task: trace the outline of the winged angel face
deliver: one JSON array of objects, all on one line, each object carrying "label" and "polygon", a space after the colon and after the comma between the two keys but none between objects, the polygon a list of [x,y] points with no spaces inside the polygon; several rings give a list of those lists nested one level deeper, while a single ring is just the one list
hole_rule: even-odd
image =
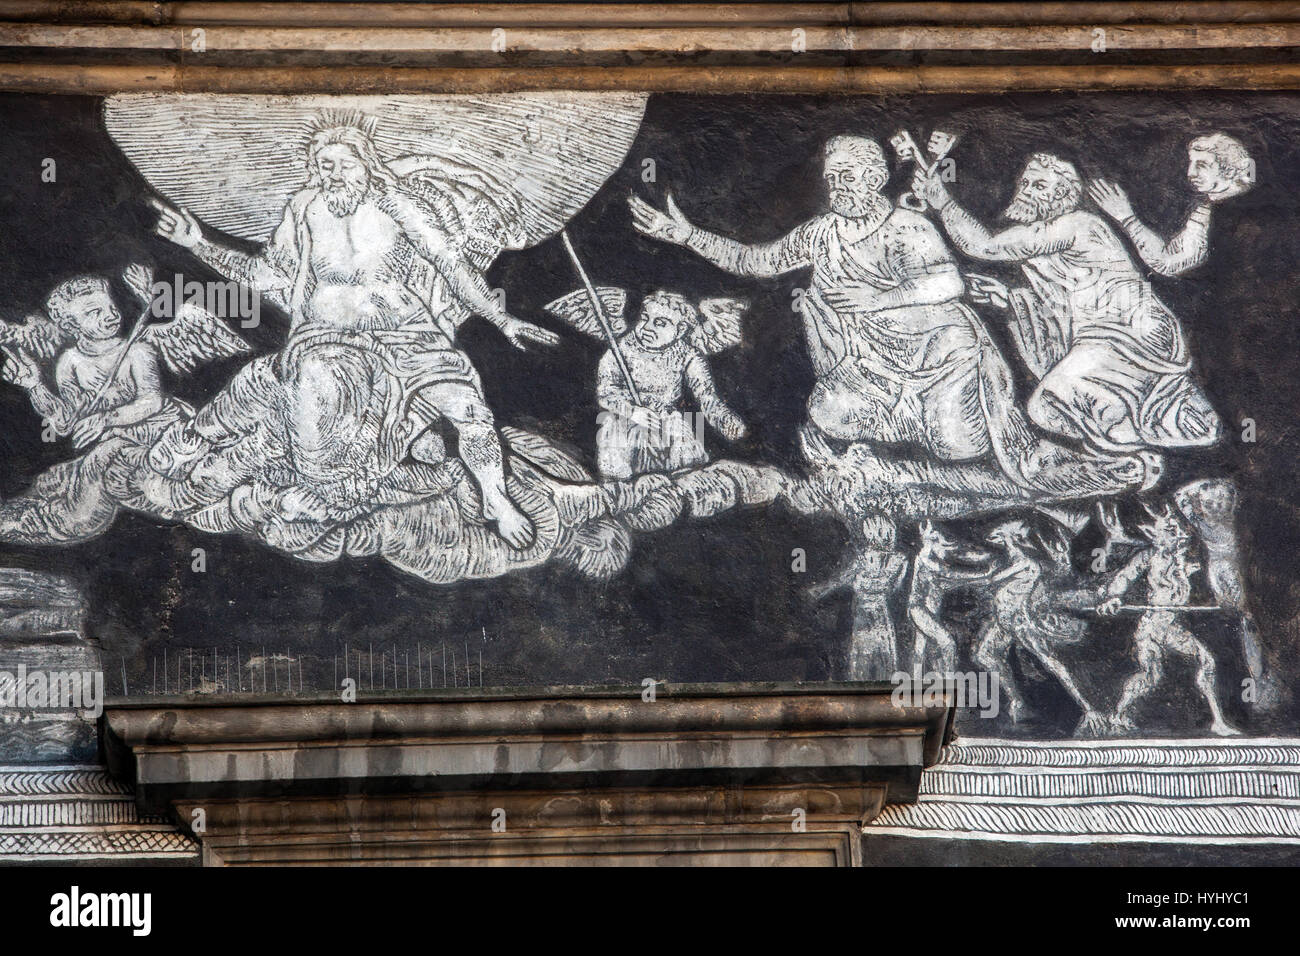
[{"label": "winged angel face", "polygon": [[644,300],[640,321],[636,324],[635,335],[641,345],[649,349],[660,350],[671,345],[690,330],[695,309],[684,298],[660,291]]},{"label": "winged angel face", "polygon": [[71,281],[60,287],[49,297],[48,306],[51,315],[66,333],[86,340],[97,341],[116,338],[121,330],[121,314],[111,299],[107,283],[98,279],[84,278]]}]

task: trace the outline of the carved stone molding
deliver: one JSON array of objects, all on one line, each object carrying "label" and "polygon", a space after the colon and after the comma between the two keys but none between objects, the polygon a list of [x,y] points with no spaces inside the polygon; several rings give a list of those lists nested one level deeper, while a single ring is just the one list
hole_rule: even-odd
[{"label": "carved stone molding", "polygon": [[911,92],[1133,88],[1294,88],[1300,76],[1290,54],[1300,40],[1300,7],[1282,2],[1106,3],[839,3],[626,4],[264,3],[79,3],[0,1],[0,89],[54,92],[104,93],[128,90],[262,92],[461,92],[553,89],[640,90]]},{"label": "carved stone molding", "polygon": [[142,812],[170,812],[201,841],[207,863],[620,863],[662,862],[853,865],[860,862],[859,830],[889,803],[915,800],[922,768],[936,759],[952,717],[951,699],[926,708],[895,708],[887,685],[703,685],[660,688],[654,701],[643,701],[640,688],[391,695],[359,701],[133,701],[110,704],[101,725],[113,772],[132,783]]},{"label": "carved stone molding", "polygon": [[83,864],[98,863],[160,865],[189,865],[198,861],[198,845],[164,818],[139,814],[130,789],[93,764],[58,766],[0,766],[0,864]]}]

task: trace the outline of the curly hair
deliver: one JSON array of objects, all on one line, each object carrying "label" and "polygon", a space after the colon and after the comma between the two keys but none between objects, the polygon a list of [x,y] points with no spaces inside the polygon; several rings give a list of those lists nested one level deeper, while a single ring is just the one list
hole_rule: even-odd
[{"label": "curly hair", "polygon": [[1200,151],[1212,153],[1223,176],[1243,191],[1255,183],[1255,165],[1247,150],[1241,142],[1223,132],[1216,132],[1193,139],[1188,146],[1188,151]]},{"label": "curly hair", "polygon": [[96,292],[101,292],[107,296],[111,296],[109,282],[101,276],[83,275],[66,280],[55,287],[48,295],[46,301],[46,310],[59,326],[66,331],[75,326],[76,317],[69,309],[71,303],[82,296]]},{"label": "curly hair", "polygon": [[836,135],[827,141],[824,147],[824,155],[828,157],[835,153],[844,153],[850,156],[863,167],[875,170],[878,178],[888,179],[888,166],[884,152],[880,145],[871,138],[853,135]]},{"label": "curly hair", "polygon": [[1050,153],[1039,152],[1031,155],[1025,167],[1036,165],[1056,175],[1065,188],[1064,194],[1054,200],[1054,206],[1063,211],[1071,210],[1077,207],[1082,198],[1083,186],[1081,177],[1073,164]]},{"label": "curly hair", "polygon": [[662,304],[669,308],[678,318],[678,326],[683,330],[683,335],[693,340],[695,334],[699,329],[699,314],[695,305],[682,295],[664,290],[658,290],[650,295],[646,296],[642,304],[642,308],[653,302]]}]

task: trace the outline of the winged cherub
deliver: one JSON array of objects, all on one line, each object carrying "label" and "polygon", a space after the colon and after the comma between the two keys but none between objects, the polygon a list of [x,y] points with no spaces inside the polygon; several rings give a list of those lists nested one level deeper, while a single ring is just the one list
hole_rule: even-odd
[{"label": "winged cherub", "polygon": [[[623,318],[626,299],[625,290],[605,288],[596,292],[609,316],[595,317],[590,295],[582,289],[549,304],[548,311],[591,335],[600,336],[598,322],[607,322],[612,345],[599,362],[597,374],[597,400],[602,410],[597,438],[597,464],[603,478],[623,479],[649,472],[672,472],[704,465],[709,459],[702,440],[705,421],[732,442],[745,436],[745,424],[719,396],[708,363],[708,357],[741,342],[740,316],[746,305],[737,299],[705,299],[697,306],[681,295],[660,290],[644,298],[640,318],[629,331]],[[699,405],[698,415],[682,410],[687,397]]]},{"label": "winged cherub", "polygon": [[132,264],[122,277],[141,302],[143,311],[133,330],[127,335],[105,277],[80,275],[61,283],[47,297],[45,312],[28,316],[24,323],[0,326],[0,347],[7,358],[2,378],[26,390],[33,407],[56,437],[71,436],[73,447],[82,454],[41,474],[25,494],[0,505],[0,537],[38,542],[82,540],[104,531],[120,505],[134,506],[134,470],[145,465],[151,445],[171,423],[193,414],[191,408],[165,394],[160,377],[160,364],[179,376],[193,371],[199,364],[250,352],[249,346],[206,310],[190,302],[179,306],[170,322],[152,324],[147,321],[153,283],[149,268]]}]

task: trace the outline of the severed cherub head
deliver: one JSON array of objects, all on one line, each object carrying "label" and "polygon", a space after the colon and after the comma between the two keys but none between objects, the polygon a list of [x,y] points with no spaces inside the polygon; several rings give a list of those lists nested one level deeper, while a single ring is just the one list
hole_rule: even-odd
[{"label": "severed cherub head", "polygon": [[1216,132],[1192,140],[1188,147],[1189,163],[1187,173],[1189,181],[1195,190],[1214,203],[1246,192],[1255,183],[1255,164],[1242,143],[1225,133]]}]

